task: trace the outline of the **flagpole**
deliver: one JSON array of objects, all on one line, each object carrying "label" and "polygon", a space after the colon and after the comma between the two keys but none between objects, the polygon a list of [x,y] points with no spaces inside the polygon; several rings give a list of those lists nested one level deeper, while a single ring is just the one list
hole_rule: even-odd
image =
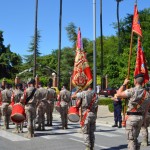
[{"label": "flagpole", "polygon": [[96,78],[96,0],[93,0],[93,88],[95,93],[96,91],[96,81],[97,83]]},{"label": "flagpole", "polygon": [[131,33],[130,47],[129,57],[128,62],[128,72],[127,77],[129,80],[130,76],[130,68],[131,60],[132,50],[133,36],[133,30]]},{"label": "flagpole", "polygon": [[[133,30],[131,33],[130,47],[129,57],[128,62],[128,68],[127,79],[131,78],[130,77],[130,68],[131,60],[132,50],[133,36]],[[126,112],[127,101],[125,98],[125,104],[123,110],[123,116],[122,125],[124,128],[126,123],[124,122],[126,122],[125,118]],[[127,87],[125,88],[128,88],[128,84]]]}]

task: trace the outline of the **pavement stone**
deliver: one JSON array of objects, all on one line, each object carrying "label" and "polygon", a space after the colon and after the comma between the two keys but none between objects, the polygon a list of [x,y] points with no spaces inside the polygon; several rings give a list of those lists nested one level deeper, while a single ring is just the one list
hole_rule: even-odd
[{"label": "pavement stone", "polygon": [[102,124],[113,125],[114,123],[114,113],[110,112],[108,108],[108,106],[103,105],[99,105],[98,108],[97,117],[97,121],[95,121]]}]

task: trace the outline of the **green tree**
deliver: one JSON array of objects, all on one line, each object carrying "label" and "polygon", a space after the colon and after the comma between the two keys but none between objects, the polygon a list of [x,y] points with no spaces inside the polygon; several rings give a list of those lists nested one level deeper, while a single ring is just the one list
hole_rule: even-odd
[{"label": "green tree", "polygon": [[10,50],[10,45],[6,46],[3,44],[4,40],[3,35],[3,31],[0,31],[0,78],[14,78],[18,72],[19,72],[22,61],[21,56],[15,53]]},{"label": "green tree", "polygon": [[[30,66],[33,66],[34,61],[33,57],[34,59],[34,44],[35,38],[36,37],[32,36],[32,39],[29,45],[29,49],[26,51],[30,53],[29,55],[26,55],[25,54],[24,59],[27,64],[30,64]],[[36,53],[37,59],[41,54],[39,50],[39,46],[40,40],[41,38],[39,30],[37,33],[37,49]]]},{"label": "green tree", "polygon": [[67,32],[67,34],[69,41],[73,43],[73,47],[74,51],[76,48],[77,34],[77,28],[73,22],[70,22],[72,23],[68,23],[70,24],[65,28]]}]

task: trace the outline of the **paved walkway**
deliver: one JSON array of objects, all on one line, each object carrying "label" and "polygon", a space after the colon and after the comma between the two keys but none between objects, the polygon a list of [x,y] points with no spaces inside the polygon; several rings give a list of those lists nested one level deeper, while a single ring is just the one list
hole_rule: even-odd
[{"label": "paved walkway", "polygon": [[99,105],[98,108],[97,118],[97,122],[101,123],[102,124],[112,125],[111,126],[114,124],[114,114],[109,111],[108,106],[103,105]]}]

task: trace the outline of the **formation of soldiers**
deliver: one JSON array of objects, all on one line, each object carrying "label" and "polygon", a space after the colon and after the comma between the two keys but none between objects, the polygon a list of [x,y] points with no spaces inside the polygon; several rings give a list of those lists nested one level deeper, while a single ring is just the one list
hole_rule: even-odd
[{"label": "formation of soldiers", "polygon": [[[0,90],[0,99],[1,105],[0,105],[2,120],[3,118],[3,129],[5,130],[9,129],[9,125],[12,115],[14,108],[14,106],[20,106],[25,110],[25,114],[27,126],[27,134],[25,134],[25,137],[30,138],[34,137],[34,131],[37,130],[45,130],[45,125],[50,126],[52,126],[53,117],[54,103],[55,101],[59,102],[59,105],[58,105],[61,118],[62,125],[62,129],[67,129],[68,127],[68,111],[72,97],[73,98],[77,99],[77,103],[76,105],[78,111],[81,106],[82,108],[82,112],[81,113],[83,117],[83,118],[80,123],[82,131],[82,133],[85,135],[84,139],[87,150],[92,149],[93,149],[94,145],[95,138],[94,133],[96,125],[95,126],[96,118],[96,113],[95,111],[97,107],[97,96],[96,98],[94,92],[91,87],[87,88],[87,90],[83,91],[77,91],[74,95],[74,96],[75,97],[71,96],[71,92],[67,89],[67,84],[63,85],[59,95],[57,95],[55,90],[52,87],[51,89],[52,85],[50,82],[47,86],[47,88],[43,87],[42,83],[38,82],[38,87],[35,87],[36,83],[34,79],[31,79],[23,89],[22,84],[19,84],[21,83],[16,84],[14,90],[9,84],[5,84],[5,87],[1,87]],[[23,126],[24,122],[19,123],[17,122],[19,118],[20,113],[16,118],[16,122],[13,122],[16,124],[14,132],[16,133],[23,132]],[[90,134],[88,134],[88,130],[91,130]],[[92,125],[89,129],[89,124],[93,124]]]},{"label": "formation of soldiers", "polygon": [[[54,105],[54,101],[58,100],[60,109],[59,109],[61,117],[62,125],[62,129],[67,129],[68,121],[68,107],[72,97],[73,98],[76,99],[76,105],[77,109],[81,108],[80,120],[80,124],[84,139],[84,143],[86,147],[86,150],[93,150],[95,141],[95,136],[94,134],[96,126],[97,108],[98,108],[97,101],[98,103],[98,98],[96,94],[92,89],[92,84],[89,85],[86,90],[78,90],[75,94],[71,96],[71,92],[67,90],[67,85],[64,84],[58,96],[56,95],[56,91],[50,87],[53,85],[50,82],[45,89],[40,82],[36,88],[35,86],[35,80],[31,79],[28,83],[26,88],[22,91],[22,85],[17,83],[14,90],[9,84],[5,84],[5,87],[0,88],[0,107],[4,125],[2,126],[5,130],[9,129],[9,124],[11,116],[15,106],[19,105],[25,110],[25,114],[27,123],[27,127],[28,131],[25,137],[30,138],[34,137],[34,130],[45,130],[45,123],[50,126],[52,126],[53,114]],[[149,116],[150,112],[150,94],[143,86],[144,77],[143,74],[139,74],[134,77],[134,83],[135,87],[126,90],[126,86],[129,82],[129,79],[125,79],[123,84],[118,90],[114,98],[128,98],[128,105],[126,119],[126,127],[128,146],[128,150],[139,150],[140,148],[138,141],[139,132],[142,130],[143,139],[141,145],[148,146],[148,131],[147,127],[149,126],[150,122]],[[23,132],[23,122],[18,124],[17,122],[20,116],[16,117],[16,126],[14,132]],[[35,121],[38,123],[37,127],[35,127]]]},{"label": "formation of soldiers", "polygon": [[[5,84],[5,86],[0,88],[0,97],[1,107],[0,105],[1,111],[1,119],[3,119],[3,125],[2,129],[6,129],[5,130],[9,129],[9,124],[11,120],[12,109],[17,105],[21,106],[25,110],[25,114],[26,118],[28,132],[25,136],[29,138],[35,137],[34,136],[34,130],[45,130],[45,124],[48,126],[52,126],[54,103],[57,99],[57,95],[55,90],[51,88],[53,84],[49,83],[47,86],[47,88],[43,87],[41,83],[39,81],[38,88],[35,88],[35,81],[36,80],[32,79],[27,83],[27,87],[23,88],[21,83],[16,84],[14,89],[9,85],[11,84]],[[18,132],[23,132],[23,123],[17,123],[17,120],[16,122],[16,126],[14,131],[12,132],[20,133]],[[69,94],[68,101],[69,102],[71,97],[70,92]],[[37,127],[35,127],[35,122],[37,123]],[[62,120],[64,120],[63,117]]]}]

